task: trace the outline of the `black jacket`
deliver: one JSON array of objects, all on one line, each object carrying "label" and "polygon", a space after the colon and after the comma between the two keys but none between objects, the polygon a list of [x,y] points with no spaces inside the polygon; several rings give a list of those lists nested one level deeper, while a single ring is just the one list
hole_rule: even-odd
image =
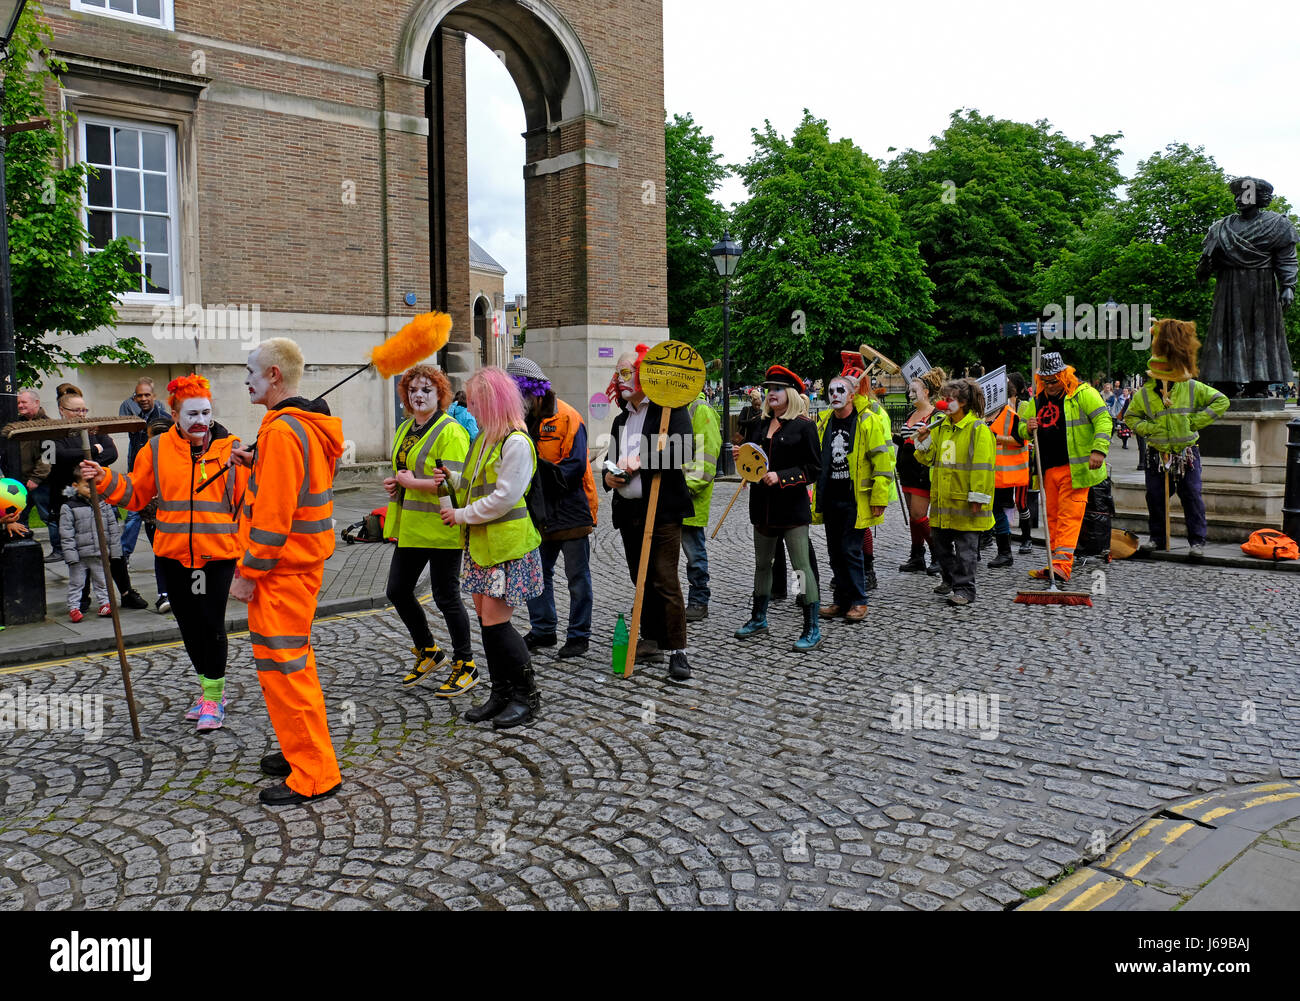
[{"label": "black jacket", "polygon": [[541,486],[544,498],[543,523],[535,525],[545,540],[565,540],[587,536],[594,527],[590,503],[584,485],[585,474],[589,468],[586,426],[580,415],[569,452],[554,463],[543,458],[542,442],[548,443],[545,451],[554,453],[550,443],[559,439],[553,419],[558,411],[558,402],[552,391],[543,398],[537,412],[527,418],[527,429],[537,448],[537,481]]},{"label": "black jacket", "polygon": [[[74,470],[84,458],[79,432],[55,439],[55,460],[46,481],[49,487],[50,502],[54,516],[58,515],[66,498],[63,493],[64,489],[71,484]],[[110,435],[99,435],[91,434],[92,459],[105,468],[118,460],[119,453]],[[95,450],[95,445],[101,446],[101,450]]]},{"label": "black jacket", "polygon": [[768,486],[760,482],[750,486],[749,510],[751,523],[761,527],[786,527],[811,524],[812,517],[807,487],[816,483],[821,469],[821,447],[815,423],[806,416],[781,421],[779,429],[769,446],[765,438],[771,419],[763,419],[750,426],[746,440],[763,448],[768,456],[769,471],[777,473],[779,480],[778,486]]},{"label": "black jacket", "polygon": [[[641,448],[642,498],[626,499],[615,491],[612,500],[612,518],[615,529],[644,522],[649,496],[654,477],[662,477],[655,522],[655,526],[678,523],[694,515],[694,506],[681,468],[687,443],[693,443],[692,423],[686,408],[673,408],[670,413],[667,438],[663,452],[657,453],[657,437],[663,409],[657,404],[649,403],[642,432],[646,439]],[[623,429],[630,413],[625,408],[613,422],[607,458],[615,463],[619,461]],[[604,484],[603,468],[599,479]]]}]

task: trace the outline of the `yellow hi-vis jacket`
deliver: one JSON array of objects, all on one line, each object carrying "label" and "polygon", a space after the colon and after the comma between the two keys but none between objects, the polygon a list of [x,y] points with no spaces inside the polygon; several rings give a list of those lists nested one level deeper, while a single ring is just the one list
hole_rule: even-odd
[{"label": "yellow hi-vis jacket", "polygon": [[[925,442],[916,444],[915,455],[917,462],[931,467],[931,495],[930,520],[933,527],[958,531],[983,531],[993,527],[992,501],[995,488],[995,465],[996,443],[992,432],[982,420],[968,412],[954,425],[949,417],[931,431]],[[977,503],[982,507],[977,515],[970,510],[970,503]]]},{"label": "yellow hi-vis jacket", "polygon": [[1226,396],[1204,383],[1193,380],[1172,383],[1168,408],[1156,386],[1149,380],[1131,399],[1125,418],[1132,429],[1146,439],[1147,446],[1165,454],[1180,454],[1199,443],[1199,431],[1221,417],[1230,407]]},{"label": "yellow hi-vis jacket", "polygon": [[[1105,461],[1096,471],[1089,467],[1092,451],[1107,455],[1110,446],[1113,427],[1113,420],[1098,391],[1087,383],[1080,383],[1072,389],[1067,382],[1065,395],[1061,403],[1066,421],[1066,437],[1072,487],[1076,489],[1100,484],[1110,475]],[[1036,416],[1036,397],[1030,397],[1021,406],[1021,416],[1027,420]],[[1042,388],[1036,377],[1036,392]]]},{"label": "yellow hi-vis jacket", "polygon": [[[849,462],[849,471],[857,508],[856,529],[863,529],[883,523],[884,513],[877,517],[872,516],[871,507],[889,507],[893,490],[894,459],[891,440],[869,400],[862,396],[856,396],[853,401],[857,420]],[[833,411],[828,407],[817,415],[816,423],[819,440],[824,446]],[[817,525],[823,522],[814,485],[812,522]],[[828,476],[829,465],[823,462],[823,476]],[[874,408],[882,414],[884,410],[877,402]]]},{"label": "yellow hi-vis jacket", "polygon": [[719,417],[707,401],[706,395],[702,392],[698,398],[688,406],[687,411],[692,423],[693,433],[693,447],[690,461],[683,463],[682,468],[694,507],[694,515],[682,521],[684,526],[703,527],[708,523],[718,460],[722,446]]}]

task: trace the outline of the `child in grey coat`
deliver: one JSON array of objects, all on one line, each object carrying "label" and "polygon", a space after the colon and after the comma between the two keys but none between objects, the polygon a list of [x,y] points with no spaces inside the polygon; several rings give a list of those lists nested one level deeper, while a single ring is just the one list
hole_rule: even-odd
[{"label": "child in grey coat", "polygon": [[[84,617],[80,609],[81,596],[88,575],[99,607],[98,616],[107,617],[112,615],[95,525],[90,486],[82,476],[78,467],[74,467],[73,482],[64,492],[68,498],[60,512],[60,541],[64,559],[69,568],[68,595],[69,619],[79,623]],[[101,519],[107,536],[111,557],[121,558],[121,530],[113,509],[105,501],[99,500]]]}]

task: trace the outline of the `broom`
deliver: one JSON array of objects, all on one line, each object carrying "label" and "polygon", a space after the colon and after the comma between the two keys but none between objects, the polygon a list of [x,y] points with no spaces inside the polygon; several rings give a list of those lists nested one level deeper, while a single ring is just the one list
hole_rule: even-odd
[{"label": "broom", "polygon": [[[79,433],[84,459],[89,460],[93,458],[89,436],[91,429],[103,434],[138,431],[144,429],[146,423],[139,417],[114,417],[100,418],[88,417],[76,420],[49,419],[20,421],[5,425],[0,431],[0,435],[13,440],[63,438]],[[109,550],[100,507],[100,496],[94,481],[90,482],[92,508],[103,570],[128,708],[134,739],[142,739],[125,650],[116,592],[111,569]]]},{"label": "broom", "polygon": [[[317,396],[315,400],[320,400],[352,379],[373,367],[383,379],[391,378],[434,354],[447,344],[452,326],[452,317],[447,313],[431,312],[416,317],[402,328],[399,332],[371,350],[369,361]],[[196,487],[196,493],[200,492],[228,471],[233,463],[228,463]],[[257,446],[256,440],[249,450],[255,454]]]},{"label": "broom", "polygon": [[[1093,607],[1090,594],[1086,592],[1066,591],[1058,586],[1054,569],[1050,524],[1046,509],[1046,493],[1037,426],[1034,430],[1034,450],[1043,506],[1043,519],[1050,584],[1047,590],[1019,590],[1013,602],[1029,605],[1077,605]],[[1042,324],[1040,317],[1033,361],[1033,370],[1036,374],[1040,369]]]}]

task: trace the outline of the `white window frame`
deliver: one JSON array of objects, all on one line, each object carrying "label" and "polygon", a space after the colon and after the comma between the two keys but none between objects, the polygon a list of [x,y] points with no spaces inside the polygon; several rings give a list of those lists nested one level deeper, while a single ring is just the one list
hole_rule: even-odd
[{"label": "white window frame", "polygon": [[[79,162],[88,163],[86,152],[86,126],[91,125],[125,128],[162,134],[166,137],[169,210],[168,243],[169,275],[169,292],[163,293],[129,292],[121,293],[118,298],[120,303],[145,305],[166,304],[178,304],[183,301],[181,286],[182,276],[180,218],[180,190],[177,151],[178,135],[174,126],[147,121],[115,117],[92,113],[78,114],[77,128],[77,154]],[[82,201],[81,210],[82,224],[88,228],[89,218],[88,190]],[[82,246],[85,253],[99,252],[88,242]]]},{"label": "white window frame", "polygon": [[110,0],[104,0],[104,6],[91,5],[83,0],[70,0],[70,11],[88,13],[169,30],[174,30],[174,0],[160,0],[160,19],[155,19],[135,14],[112,10],[109,6]]}]

